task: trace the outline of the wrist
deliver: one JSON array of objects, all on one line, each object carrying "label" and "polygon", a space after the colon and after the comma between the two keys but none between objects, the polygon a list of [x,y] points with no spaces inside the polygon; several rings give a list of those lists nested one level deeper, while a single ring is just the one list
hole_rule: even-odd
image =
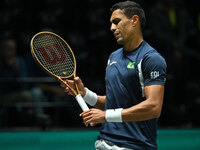
[{"label": "wrist", "polygon": [[83,98],[85,102],[91,106],[93,106],[97,103],[98,99],[97,94],[93,92],[87,88],[83,89],[85,90],[85,94]]},{"label": "wrist", "polygon": [[84,87],[83,93],[82,97],[84,98],[86,94],[86,89],[88,89]]},{"label": "wrist", "polygon": [[107,122],[122,122],[123,121],[122,118],[122,112],[123,108],[119,108],[117,109],[110,109],[106,110],[106,113],[105,118]]}]

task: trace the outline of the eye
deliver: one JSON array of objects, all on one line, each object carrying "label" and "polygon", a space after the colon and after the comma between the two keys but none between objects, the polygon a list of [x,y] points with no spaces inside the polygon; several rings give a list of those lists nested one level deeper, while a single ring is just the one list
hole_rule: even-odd
[{"label": "eye", "polygon": [[122,20],[118,18],[114,19],[113,19],[112,23],[114,23],[116,25]]}]

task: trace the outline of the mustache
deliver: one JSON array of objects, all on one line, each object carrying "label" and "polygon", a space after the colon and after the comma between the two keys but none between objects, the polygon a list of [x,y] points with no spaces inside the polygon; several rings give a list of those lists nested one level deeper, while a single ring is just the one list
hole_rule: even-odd
[{"label": "mustache", "polygon": [[112,34],[115,36],[116,36],[121,33],[120,31],[116,31]]}]

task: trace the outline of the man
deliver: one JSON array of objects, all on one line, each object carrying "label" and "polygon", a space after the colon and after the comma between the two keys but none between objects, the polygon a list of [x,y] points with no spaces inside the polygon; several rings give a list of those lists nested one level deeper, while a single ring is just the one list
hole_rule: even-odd
[{"label": "man", "polygon": [[[98,123],[102,123],[102,127],[100,129],[100,134],[95,144],[96,150],[112,149],[129,150],[127,149],[142,150],[153,150],[157,149],[156,139],[157,119],[160,115],[163,102],[165,78],[166,76],[166,65],[165,61],[161,55],[145,41],[143,39],[142,33],[145,23],[145,17],[144,12],[140,5],[134,2],[128,1],[115,4],[111,9],[111,15],[110,19],[111,25],[111,29],[116,39],[118,44],[123,45],[123,47],[115,51],[110,55],[106,71],[106,96],[100,96],[86,88],[84,86],[80,78],[75,78],[75,82],[77,82],[80,92],[86,102],[90,105],[96,107],[84,112],[80,114],[86,126],[91,122]],[[72,86],[74,82],[70,80],[65,81]],[[72,94],[69,88],[65,88],[68,94]]]}]

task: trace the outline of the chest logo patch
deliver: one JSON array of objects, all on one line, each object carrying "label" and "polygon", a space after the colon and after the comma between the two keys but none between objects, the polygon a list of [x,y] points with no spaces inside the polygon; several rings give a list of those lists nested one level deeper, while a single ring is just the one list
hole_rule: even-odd
[{"label": "chest logo patch", "polygon": [[132,69],[134,69],[136,67],[134,66],[135,62],[129,62],[129,65],[128,63],[127,68]]}]

